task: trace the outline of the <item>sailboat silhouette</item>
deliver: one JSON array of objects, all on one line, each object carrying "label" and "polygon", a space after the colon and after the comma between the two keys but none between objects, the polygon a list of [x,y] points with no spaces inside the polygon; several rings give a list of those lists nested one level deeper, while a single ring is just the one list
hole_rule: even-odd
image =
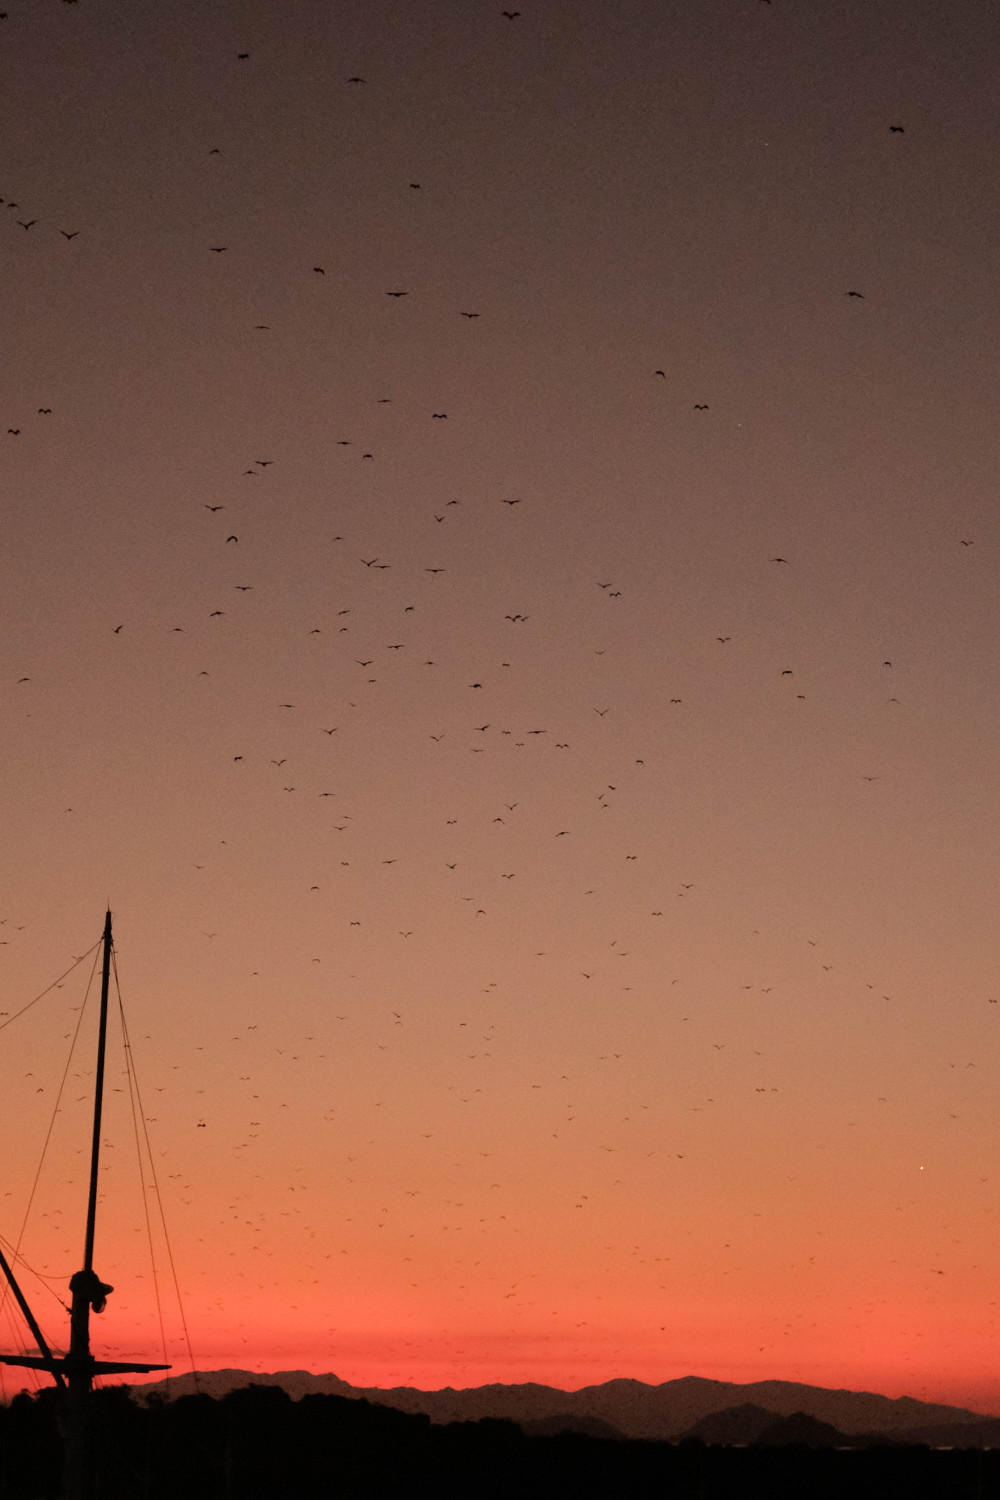
[{"label": "sailboat silhouette", "polygon": [[106,912],[102,941],[103,947],[102,976],[90,1176],[83,1267],[71,1277],[70,1338],[68,1354],[58,1355],[52,1353],[5,1256],[0,1249],[0,1266],[40,1351],[37,1356],[0,1354],[0,1363],[48,1371],[64,1394],[64,1429],[66,1441],[65,1494],[68,1500],[88,1500],[94,1490],[92,1393],[94,1376],[106,1374],[146,1373],[171,1368],[166,1364],[122,1363],[94,1359],[90,1347],[90,1314],[101,1314],[114,1288],[100,1279],[93,1267],[106,1045],[108,998],[112,948],[112,919],[110,910]]}]

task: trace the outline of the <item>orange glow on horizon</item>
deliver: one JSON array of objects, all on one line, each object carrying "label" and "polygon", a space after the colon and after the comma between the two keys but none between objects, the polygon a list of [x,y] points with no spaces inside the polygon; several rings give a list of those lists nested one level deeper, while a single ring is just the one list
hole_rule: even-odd
[{"label": "orange glow on horizon", "polygon": [[1000,710],[997,652],[1000,438],[991,392],[1000,324],[992,270],[998,202],[995,8],[842,0],[835,6],[633,4],[625,21],[599,0],[550,0],[515,17],[450,0],[334,6],[304,0],[171,9],[133,0],[124,26],[116,6],[34,6],[4,25],[0,455],[4,547],[0,563],[0,1082],[5,1106],[0,1228],[49,1337],[64,1340],[66,1283],[80,1265],[94,1077],[95,998],[89,959],[28,1005],[99,937],[107,899],[141,1098],[133,1102],[113,996],[94,1269],[115,1287],[94,1346],[187,1367],[166,1235],[198,1365],[330,1370],[354,1384],[783,1378],[880,1390],[1000,1411],[996,1350],[1000,1012],[996,917]]}]

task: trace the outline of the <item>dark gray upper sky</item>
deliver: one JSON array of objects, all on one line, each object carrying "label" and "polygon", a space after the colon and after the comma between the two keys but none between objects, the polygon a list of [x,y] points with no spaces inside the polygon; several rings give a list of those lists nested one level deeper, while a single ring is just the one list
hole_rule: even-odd
[{"label": "dark gray upper sky", "polygon": [[[313,1210],[327,1240],[355,1235],[354,1303],[423,1330],[415,1352],[372,1355],[364,1311],[339,1354],[315,1346],[328,1314],[313,1305],[258,1352],[375,1379],[646,1374],[790,1375],[993,1402],[991,1346],[983,1342],[993,1101],[997,759],[998,30],[997,8],[984,3],[535,3],[357,3],[170,4],[7,0],[0,107],[0,502],[3,506],[0,910],[7,994],[27,998],[97,931],[109,895],[153,1067],[203,1070],[160,1103],[165,1143],[197,1177],[183,1231],[195,1245],[213,1187],[245,1169],[247,1201],[270,1203],[303,1156],[329,1184],[352,1156],[356,1214],[331,1189]],[[492,1227],[501,1193],[521,1249],[490,1228],[461,1336],[480,1341],[464,1367],[448,1341],[455,1276],[426,1246],[441,1201]],[[310,1073],[287,1088],[273,1047],[254,1064],[256,1115],[224,1046],[249,1023],[301,1038]],[[807,1305],[829,1321],[779,1349],[764,1328]],[[501,1301],[519,1254],[541,1289],[531,1313]],[[898,1239],[898,1207],[922,1168],[933,1206]],[[670,1287],[621,1268],[636,1244],[674,1264]],[[845,1310],[863,1280],[881,1310],[859,1335]],[[226,1123],[186,1161],[205,1096]],[[291,1238],[275,1255],[304,1276],[315,1247]],[[397,1241],[374,1229],[387,1192],[402,1217]],[[243,1137],[263,1117],[270,1153],[263,1167]],[[343,1286],[322,1286],[330,1321],[344,1329]],[[573,1235],[581,1273],[567,1291],[561,1247]],[[205,1336],[223,1363],[234,1352],[204,1309]],[[466,1042],[468,1024],[493,1041],[489,1065]],[[933,1239],[943,1222],[960,1223],[961,1253]],[[551,1356],[549,1295],[567,1318]],[[333,1098],[346,1136],[318,1129]],[[952,1253],[946,1289],[927,1269]],[[825,1270],[806,1268],[822,1232]]]}]

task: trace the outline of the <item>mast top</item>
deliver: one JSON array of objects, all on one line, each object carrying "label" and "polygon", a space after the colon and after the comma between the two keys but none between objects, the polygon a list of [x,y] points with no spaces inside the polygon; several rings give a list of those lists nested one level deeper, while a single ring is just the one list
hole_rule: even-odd
[{"label": "mast top", "polygon": [[112,916],[109,908],[106,912],[102,941],[103,953],[99,1025],[90,1176],[83,1271],[90,1277],[93,1273],[93,1256],[97,1201],[101,1122],[102,1118],[109,988],[112,941]]}]

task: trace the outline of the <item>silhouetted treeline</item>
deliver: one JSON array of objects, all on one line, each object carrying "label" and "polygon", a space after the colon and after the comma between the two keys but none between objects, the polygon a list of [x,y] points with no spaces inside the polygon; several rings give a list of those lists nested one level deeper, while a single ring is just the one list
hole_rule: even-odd
[{"label": "silhouetted treeline", "polygon": [[[255,1387],[232,1392],[218,1401],[204,1395],[145,1405],[133,1402],[123,1388],[95,1394],[96,1500],[383,1500],[438,1500],[465,1497],[471,1500],[555,1500],[593,1496],[665,1500],[877,1500],[1000,1495],[1000,1451],[883,1447],[846,1451],[801,1446],[732,1448],[707,1446],[690,1438],[676,1445],[650,1441],[601,1439],[579,1434],[528,1437],[515,1423],[496,1419],[434,1426],[427,1417],[338,1396],[310,1395],[295,1402],[279,1387]],[[20,1396],[0,1411],[0,1500],[59,1500],[63,1454],[57,1392],[48,1390],[35,1397]]]}]

